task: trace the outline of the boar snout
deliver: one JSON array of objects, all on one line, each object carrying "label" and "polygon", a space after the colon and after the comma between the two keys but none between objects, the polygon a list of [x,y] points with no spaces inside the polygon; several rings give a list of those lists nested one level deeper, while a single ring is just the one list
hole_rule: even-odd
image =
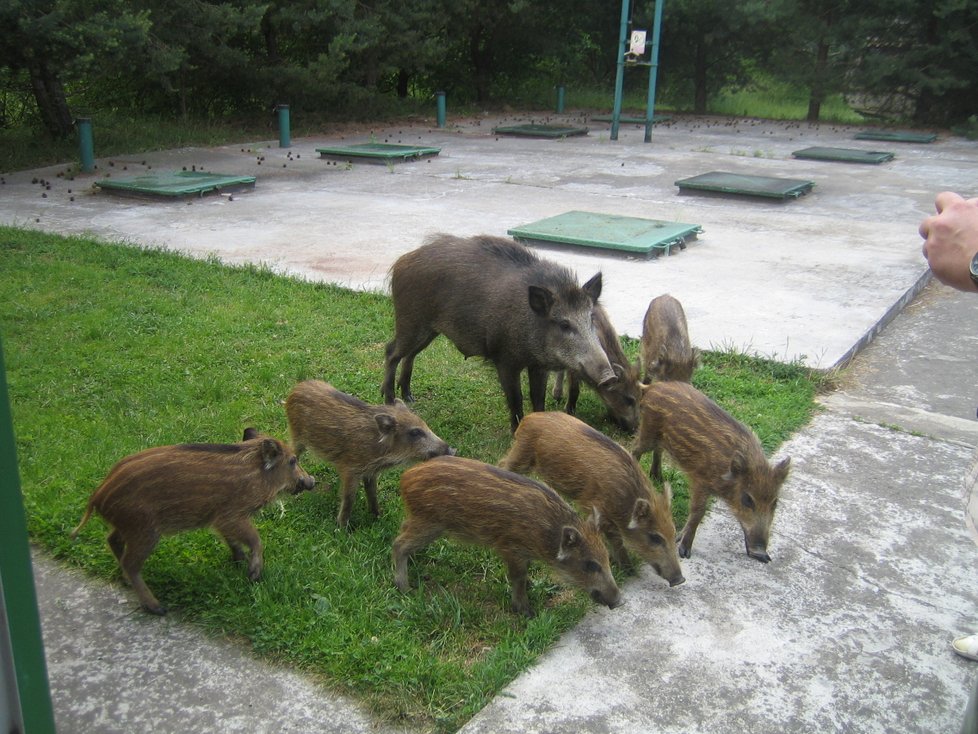
[{"label": "boar snout", "polygon": [[624,601],[620,593],[616,591],[613,595],[606,594],[596,588],[590,592],[591,599],[597,603],[606,606],[610,609],[614,609],[623,605]]},{"label": "boar snout", "polygon": [[315,485],[315,478],[307,474],[299,478],[294,488],[293,494],[297,494],[304,491],[309,491],[313,489]]},{"label": "boar snout", "polygon": [[677,568],[675,572],[671,575],[667,575],[667,574],[661,565],[657,563],[653,563],[652,566],[657,575],[664,579],[668,582],[670,587],[673,587],[684,584],[686,580],[681,571]]},{"label": "boar snout", "polygon": [[748,556],[765,564],[770,562],[771,558],[764,547],[751,546],[748,542],[746,546]]}]

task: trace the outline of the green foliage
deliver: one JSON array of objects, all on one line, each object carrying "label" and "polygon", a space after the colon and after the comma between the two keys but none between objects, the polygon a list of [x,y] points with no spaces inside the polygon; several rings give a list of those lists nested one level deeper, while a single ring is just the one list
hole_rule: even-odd
[{"label": "green foliage", "polygon": [[[228,268],[214,260],[193,260],[171,253],[0,227],[0,313],[19,463],[31,537],[56,556],[105,578],[121,578],[98,519],[88,523],[76,543],[67,538],[91,493],[118,458],[150,446],[190,441],[234,442],[249,424],[280,438],[288,435],[282,401],[296,381],[318,377],[366,400],[378,401],[384,348],[392,330],[392,309],[388,297],[280,277],[261,267]],[[402,517],[396,469],[380,475],[381,518],[370,518],[362,492],[354,507],[351,533],[335,528],[337,473],[330,467],[305,456],[302,464],[318,478],[317,490],[271,504],[256,519],[266,549],[264,578],[252,585],[216,536],[201,530],[164,539],[144,567],[146,581],[177,618],[194,621],[210,631],[248,641],[256,651],[309,671],[363,700],[382,716],[452,732],[592,608],[586,594],[556,586],[542,567],[531,569],[530,598],[539,615],[530,621],[510,614],[504,563],[487,551],[440,540],[416,558],[410,573],[419,586],[404,596],[393,587],[390,551]],[[464,455],[495,463],[509,447],[508,414],[493,369],[462,358],[446,340],[438,339],[419,358],[413,383],[418,413]],[[770,452],[811,415],[814,384],[805,370],[736,354],[707,354],[695,383],[756,429]],[[607,423],[603,407],[591,391],[582,392],[578,415],[625,444],[630,440]],[[626,352],[634,358],[638,343],[626,339]],[[685,517],[685,504],[677,497],[678,523]]]}]

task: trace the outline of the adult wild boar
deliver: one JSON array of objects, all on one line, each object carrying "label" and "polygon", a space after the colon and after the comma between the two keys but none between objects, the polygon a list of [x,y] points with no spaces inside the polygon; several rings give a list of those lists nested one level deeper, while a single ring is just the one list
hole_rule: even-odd
[{"label": "adult wild boar", "polygon": [[642,340],[642,357],[644,364],[644,376],[646,383],[654,380],[667,381],[671,380],[689,382],[699,360],[699,351],[690,345],[687,322],[684,310],[680,302],[668,293],[651,300],[644,318]]},{"label": "adult wild boar", "polygon": [[534,473],[565,497],[576,502],[585,512],[597,511],[601,521],[601,528],[610,543],[613,558],[620,567],[632,566],[624,545],[631,547],[672,587],[684,582],[676,547],[676,531],[671,512],[671,491],[667,483],[665,493],[657,493],[635,459],[618,443],[574,417],[561,412],[536,412],[524,418],[517,430],[510,450],[500,462],[500,467],[521,473]]},{"label": "adult wild boar", "polygon": [[649,450],[653,451],[652,474],[661,481],[661,454],[664,449],[688,478],[690,495],[689,516],[678,541],[680,557],[689,558],[696,530],[704,515],[709,495],[719,496],[728,505],[743,529],[747,555],[766,564],[771,560],[767,552],[770,531],[781,487],[789,473],[790,457],[774,465],[769,464],[756,434],[691,385],[684,382],[653,382],[644,388],[640,429],[633,451],[636,461]]},{"label": "adult wild boar", "polygon": [[185,444],[150,448],[119,460],[92,495],[80,522],[70,535],[75,538],[95,510],[113,527],[106,540],[146,611],[161,615],[167,612],[141,578],[142,566],[163,535],[210,526],[226,540],[235,561],[245,561],[244,547],[250,550],[248,577],[257,581],[263,569],[262,543],[250,517],[282,491],[296,492],[312,489],[315,481],[299,466],[293,451],[282,442],[249,428],[244,433],[244,440],[236,444]]},{"label": "adult wild boar", "polygon": [[[619,336],[614,328],[606,311],[600,304],[596,304],[594,311],[594,322],[600,345],[605,352],[617,378],[602,385],[596,385],[587,375],[571,370],[566,371],[568,382],[568,395],[565,409],[568,414],[575,415],[581,379],[592,387],[607,407],[610,418],[625,431],[634,434],[639,422],[639,403],[641,398],[640,365],[638,361],[630,363],[622,348]],[[563,383],[565,371],[557,372],[553,394],[555,400],[560,401],[563,396]]]},{"label": "adult wild boar", "polygon": [[594,330],[593,315],[602,284],[600,272],[581,287],[567,268],[539,258],[523,245],[511,240],[484,235],[465,239],[442,234],[436,236],[417,249],[400,257],[391,268],[391,288],[395,314],[395,337],[386,345],[385,374],[382,390],[386,403],[395,399],[395,374],[399,363],[403,362],[398,383],[403,399],[412,400],[410,384],[415,357],[439,334],[444,334],[466,358],[479,355],[494,363],[506,399],[514,432],[524,412],[520,378],[523,368],[528,371],[531,402],[534,410],[544,410],[548,372],[569,368],[585,374],[599,386],[615,380],[615,374]]},{"label": "adult wild boar", "polygon": [[401,492],[406,514],[392,551],[396,585],[403,592],[409,591],[408,560],[412,555],[443,535],[471,544],[492,548],[507,564],[513,611],[532,617],[527,590],[527,571],[530,561],[539,560],[548,564],[559,577],[588,591],[593,600],[612,608],[621,605],[620,592],[610,570],[608,554],[599,532],[599,519],[594,515],[585,521],[551,488],[522,476],[475,460],[456,457],[440,457],[408,469],[401,477]]},{"label": "adult wild boar", "polygon": [[363,483],[370,511],[376,518],[380,513],[377,495],[377,476],[382,470],[455,452],[448,444],[433,432],[423,420],[398,399],[391,405],[370,405],[320,380],[307,380],[296,385],[287,398],[285,404],[293,448],[298,456],[307,448],[335,466],[341,478],[340,499],[337,522],[340,527],[347,528],[359,483]]}]

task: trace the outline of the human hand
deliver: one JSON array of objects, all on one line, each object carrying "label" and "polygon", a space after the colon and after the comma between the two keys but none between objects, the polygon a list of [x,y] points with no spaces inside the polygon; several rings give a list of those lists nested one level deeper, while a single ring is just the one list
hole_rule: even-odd
[{"label": "human hand", "polygon": [[923,220],[918,230],[925,241],[921,251],[935,276],[941,282],[962,291],[978,292],[978,288],[972,280],[970,274],[970,262],[978,250],[978,198],[966,199],[955,193],[945,191],[936,195],[935,204],[937,214]]}]

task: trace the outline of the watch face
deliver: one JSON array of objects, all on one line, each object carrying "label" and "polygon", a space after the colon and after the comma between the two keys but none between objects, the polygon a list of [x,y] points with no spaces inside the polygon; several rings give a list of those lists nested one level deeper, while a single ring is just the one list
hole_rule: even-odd
[{"label": "watch face", "polygon": [[973,257],[970,264],[970,272],[973,279],[978,278],[978,252]]}]

